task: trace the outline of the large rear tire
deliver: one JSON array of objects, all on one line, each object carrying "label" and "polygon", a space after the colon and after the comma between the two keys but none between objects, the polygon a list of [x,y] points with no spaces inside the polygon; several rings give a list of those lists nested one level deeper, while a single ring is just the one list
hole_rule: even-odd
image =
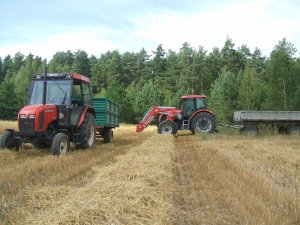
[{"label": "large rear tire", "polygon": [[17,146],[16,145],[14,138],[14,133],[12,131],[6,130],[2,135],[0,138],[0,149],[5,149],[3,148],[11,149]]},{"label": "large rear tire", "polygon": [[59,155],[64,154],[68,151],[70,147],[70,143],[69,138],[65,133],[58,133],[54,136],[51,147],[51,151],[53,155]]},{"label": "large rear tire", "polygon": [[201,112],[194,116],[194,117],[191,124],[191,129],[193,134],[200,132],[203,133],[213,133],[215,132],[216,124],[215,117],[211,114],[207,112]]},{"label": "large rear tire", "polygon": [[167,120],[165,120],[161,122],[158,126],[158,133],[161,134],[171,134],[175,135],[177,133],[178,129],[177,124],[173,121]]},{"label": "large rear tire", "polygon": [[96,125],[94,116],[90,113],[86,113],[83,123],[80,125],[79,130],[79,141],[80,143],[75,146],[78,148],[84,149],[88,148],[92,148],[95,144],[96,138]]}]

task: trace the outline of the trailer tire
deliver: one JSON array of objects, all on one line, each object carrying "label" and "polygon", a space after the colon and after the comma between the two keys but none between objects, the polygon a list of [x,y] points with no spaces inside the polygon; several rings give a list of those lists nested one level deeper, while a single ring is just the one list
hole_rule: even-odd
[{"label": "trailer tire", "polygon": [[104,139],[104,143],[111,143],[113,138],[113,131],[109,128],[105,128],[103,132],[105,133],[103,135]]},{"label": "trailer tire", "polygon": [[248,126],[250,127],[246,127],[241,129],[241,133],[246,136],[255,137],[259,134],[259,128],[255,126]]},{"label": "trailer tire", "polygon": [[76,145],[76,148],[84,149],[88,148],[92,148],[95,144],[96,138],[96,126],[95,117],[90,113],[86,113],[83,123],[80,125],[79,130],[79,144]]},{"label": "trailer tire", "polygon": [[196,132],[209,133],[214,133],[214,132],[216,128],[216,123],[215,118],[211,113],[205,112],[201,112],[194,116],[194,117],[192,120],[191,125],[191,129],[193,134],[198,133]]},{"label": "trailer tire", "polygon": [[287,133],[292,136],[300,136],[300,126],[291,126],[287,127]]},{"label": "trailer tire", "polygon": [[70,143],[68,135],[65,134],[65,133],[59,132],[61,133],[58,133],[54,136],[51,147],[51,151],[53,155],[59,155],[64,154],[68,151],[70,147]]},{"label": "trailer tire", "polygon": [[0,149],[4,149],[5,148],[10,149],[16,147],[15,145],[14,134],[12,131],[8,130],[6,130],[2,135],[0,138]]},{"label": "trailer tire", "polygon": [[165,120],[161,122],[158,126],[158,133],[161,134],[171,134],[175,135],[177,133],[178,129],[177,124],[173,121],[167,120]]}]

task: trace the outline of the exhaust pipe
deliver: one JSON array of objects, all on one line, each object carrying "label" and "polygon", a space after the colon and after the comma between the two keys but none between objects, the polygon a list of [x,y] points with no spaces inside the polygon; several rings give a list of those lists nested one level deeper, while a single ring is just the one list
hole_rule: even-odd
[{"label": "exhaust pipe", "polygon": [[47,67],[45,67],[44,77],[43,88],[43,105],[47,104],[46,103],[46,99],[47,87],[46,75],[47,77]]}]

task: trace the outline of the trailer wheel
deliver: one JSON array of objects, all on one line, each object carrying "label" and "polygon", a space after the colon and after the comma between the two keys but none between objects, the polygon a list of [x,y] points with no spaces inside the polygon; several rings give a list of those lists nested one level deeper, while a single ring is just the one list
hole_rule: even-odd
[{"label": "trailer wheel", "polygon": [[95,120],[94,116],[90,113],[86,113],[83,123],[80,125],[79,130],[79,141],[80,143],[76,145],[76,148],[86,149],[87,148],[91,148],[94,146],[96,138],[96,129]]},{"label": "trailer wheel", "polygon": [[70,144],[69,138],[66,134],[61,132],[62,133],[58,133],[54,136],[51,147],[51,151],[53,155],[57,155],[64,154],[69,150]]},{"label": "trailer wheel", "polygon": [[299,136],[300,134],[300,126],[289,126],[287,129],[287,133],[290,135],[295,136]]},{"label": "trailer wheel", "polygon": [[191,126],[192,133],[195,134],[196,132],[209,133],[213,133],[215,130],[216,126],[215,117],[211,114],[206,112],[203,112],[196,114],[192,121]]},{"label": "trailer wheel", "polygon": [[104,143],[111,143],[113,138],[113,131],[109,128],[105,128],[103,132],[105,133],[103,135],[104,139]]},{"label": "trailer wheel", "polygon": [[255,126],[249,126],[251,127],[246,127],[241,129],[241,133],[246,136],[249,136],[254,137],[258,135],[259,133],[259,128]]},{"label": "trailer wheel", "polygon": [[171,134],[175,135],[176,134],[178,130],[177,125],[174,121],[166,120],[162,121],[158,126],[158,133],[161,134]]}]

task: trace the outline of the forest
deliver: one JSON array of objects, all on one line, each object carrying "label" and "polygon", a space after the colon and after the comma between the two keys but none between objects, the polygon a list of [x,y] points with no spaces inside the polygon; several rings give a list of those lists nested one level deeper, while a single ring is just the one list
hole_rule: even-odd
[{"label": "forest", "polygon": [[223,47],[219,48],[215,47],[209,52],[202,47],[195,48],[185,41],[178,51],[166,50],[160,44],[154,51],[148,52],[144,48],[137,52],[129,52],[121,53],[117,50],[102,53],[99,57],[93,55],[89,56],[85,51],[80,49],[76,52],[66,51],[60,51],[55,53],[49,62],[41,57],[30,54],[26,56],[18,51],[14,56],[8,55],[0,60],[0,120],[16,120],[19,108],[26,104],[27,96],[26,92],[35,73],[42,73],[47,66],[50,72],[69,72],[82,74],[90,78],[93,86],[98,90],[95,96],[111,98],[121,106],[121,122],[134,123],[139,120],[151,105],[177,106],[180,96],[188,94],[205,94],[208,98],[208,107],[216,113],[219,122],[231,122],[233,111],[240,110],[300,110],[300,57],[296,56],[297,50],[293,44],[284,39],[280,40],[274,47],[269,56],[264,56],[258,47],[251,51],[246,45],[236,46],[231,38],[227,37]]}]

